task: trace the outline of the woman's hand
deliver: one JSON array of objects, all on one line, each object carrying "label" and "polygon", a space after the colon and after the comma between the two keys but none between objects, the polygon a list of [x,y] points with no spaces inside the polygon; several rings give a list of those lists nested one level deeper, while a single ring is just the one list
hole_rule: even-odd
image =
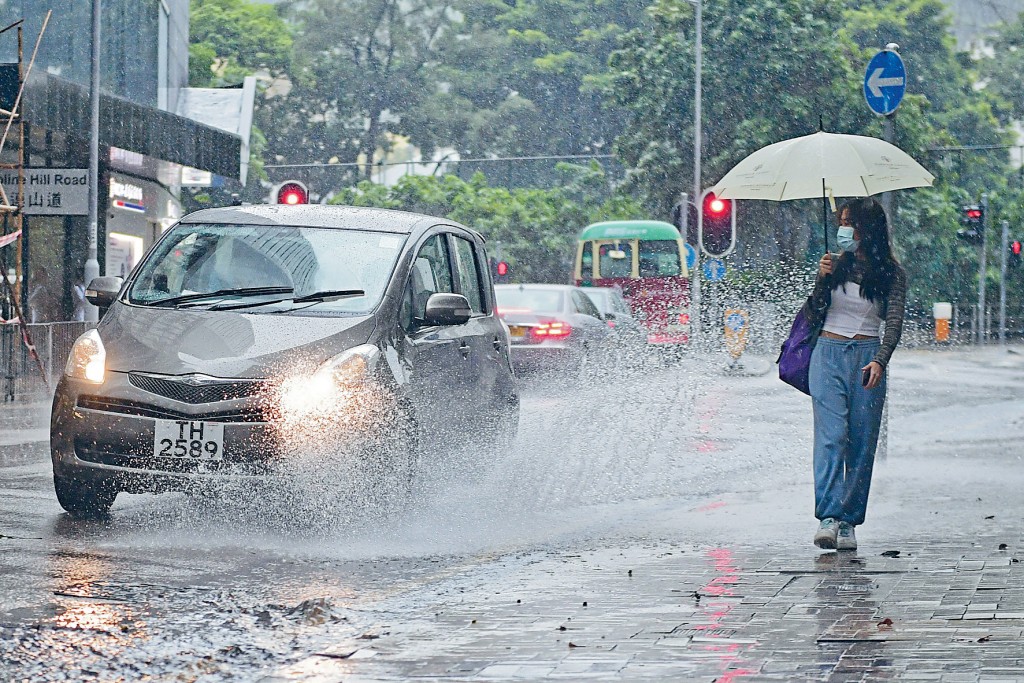
[{"label": "woman's hand", "polygon": [[830,253],[826,253],[819,262],[819,276],[824,277],[831,274],[833,269],[832,256]]},{"label": "woman's hand", "polygon": [[868,378],[864,386],[868,390],[876,388],[880,383],[884,375],[884,369],[882,365],[876,361],[872,361],[862,368],[863,372],[868,373]]}]

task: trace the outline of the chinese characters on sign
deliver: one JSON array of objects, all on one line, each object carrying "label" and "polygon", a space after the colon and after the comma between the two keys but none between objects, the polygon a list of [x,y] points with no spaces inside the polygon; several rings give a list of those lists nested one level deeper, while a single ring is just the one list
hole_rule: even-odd
[{"label": "chinese characters on sign", "polygon": [[[30,168],[24,170],[24,214],[29,215],[88,215],[88,169],[50,169]],[[3,169],[0,173],[0,181],[11,203],[17,202],[18,175],[16,171]]]}]

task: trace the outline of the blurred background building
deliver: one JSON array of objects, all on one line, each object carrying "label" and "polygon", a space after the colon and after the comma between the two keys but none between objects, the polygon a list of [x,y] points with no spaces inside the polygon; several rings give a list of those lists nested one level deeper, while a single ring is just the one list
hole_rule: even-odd
[{"label": "blurred background building", "polygon": [[[253,84],[224,93],[208,89],[188,90],[189,0],[102,0],[99,226],[99,257],[102,274],[127,274],[156,238],[181,215],[180,192],[181,185],[244,183],[254,90]],[[38,297],[30,312],[35,321],[64,320],[74,315],[73,287],[80,279],[87,252],[88,204],[89,98],[92,0],[0,0],[0,28],[23,19],[23,65],[26,69],[47,10],[54,10],[31,74],[27,79],[22,109],[26,123],[23,261],[28,292],[45,285],[49,296]],[[18,88],[18,42],[15,30],[0,35],[0,105],[10,110]],[[17,172],[8,168],[0,174],[0,179],[13,202]],[[17,161],[18,141],[12,137],[2,154],[5,165]]]}]

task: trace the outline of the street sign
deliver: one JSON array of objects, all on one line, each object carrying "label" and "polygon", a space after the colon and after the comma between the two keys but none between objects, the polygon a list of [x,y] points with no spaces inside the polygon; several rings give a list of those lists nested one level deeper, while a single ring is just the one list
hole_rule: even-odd
[{"label": "street sign", "polygon": [[705,261],[703,270],[705,279],[709,281],[720,281],[724,278],[726,270],[724,262],[720,259],[712,258]]},{"label": "street sign", "polygon": [[724,313],[724,331],[726,348],[734,360],[738,359],[746,349],[749,318],[747,311],[742,309],[726,309]]},{"label": "street sign", "polygon": [[684,243],[685,251],[686,266],[688,271],[695,268],[697,260],[697,252],[695,248],[688,243]]},{"label": "street sign", "polygon": [[747,323],[745,313],[739,310],[729,310],[725,318],[725,324],[727,329],[735,333],[744,329]]},{"label": "street sign", "polygon": [[[88,215],[88,169],[60,168],[25,168],[24,173],[24,214],[29,215]],[[18,176],[17,171],[8,169],[0,172],[0,181],[11,203],[18,202]]]},{"label": "street sign", "polygon": [[897,109],[905,93],[906,87],[906,71],[904,63],[899,54],[892,50],[882,50],[871,59],[866,69],[864,81],[864,95],[869,108],[876,114],[882,116],[889,115]]}]

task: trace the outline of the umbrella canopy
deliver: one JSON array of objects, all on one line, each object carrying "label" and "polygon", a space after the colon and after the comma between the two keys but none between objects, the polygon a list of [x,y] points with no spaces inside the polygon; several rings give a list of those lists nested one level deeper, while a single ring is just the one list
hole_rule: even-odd
[{"label": "umbrella canopy", "polygon": [[930,186],[935,178],[910,156],[890,143],[871,137],[820,132],[814,134],[782,141],[757,150],[741,161],[710,190],[722,199],[755,199],[780,201],[821,197],[825,243],[828,249],[827,211],[825,200],[837,197],[862,197],[899,189]]},{"label": "umbrella canopy", "polygon": [[780,201],[828,196],[837,197],[860,197],[900,189],[929,186],[935,178],[904,151],[886,142],[872,137],[819,132],[810,135],[778,142],[756,151],[741,161],[711,189],[722,199],[756,199]]}]

